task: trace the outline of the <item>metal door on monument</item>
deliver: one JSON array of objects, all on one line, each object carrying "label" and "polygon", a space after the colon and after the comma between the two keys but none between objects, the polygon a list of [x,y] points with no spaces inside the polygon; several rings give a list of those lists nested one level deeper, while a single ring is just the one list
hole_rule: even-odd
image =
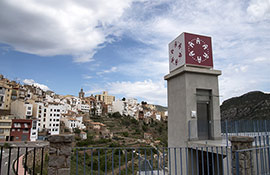
[{"label": "metal door on monument", "polygon": [[201,140],[206,140],[210,138],[210,128],[209,123],[210,125],[209,108],[209,102],[197,102],[197,120],[198,134],[198,138]]}]

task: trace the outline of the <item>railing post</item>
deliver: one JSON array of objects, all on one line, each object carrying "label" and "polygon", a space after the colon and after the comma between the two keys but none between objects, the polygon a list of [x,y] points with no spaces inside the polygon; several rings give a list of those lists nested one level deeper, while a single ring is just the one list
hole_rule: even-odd
[{"label": "railing post", "polygon": [[72,135],[52,135],[48,137],[48,141],[50,142],[49,151],[48,175],[70,175],[70,167],[71,163],[70,162],[72,146],[72,142],[74,141],[74,136]]},{"label": "railing post", "polygon": [[[252,148],[252,143],[254,140],[254,138],[245,136],[234,136],[230,138],[230,139],[232,147],[232,166],[233,164],[232,170],[232,174],[239,174],[241,175],[246,173],[244,172],[250,172],[255,168],[251,167],[254,165],[252,161],[252,157],[251,157],[249,152],[247,151],[238,151],[240,150]],[[251,174],[255,174],[253,171]],[[245,164],[248,165],[250,166],[245,166]]]},{"label": "railing post", "polygon": [[235,154],[236,164],[236,173],[234,174],[239,175],[239,154],[236,150]]},{"label": "railing post", "polygon": [[228,148],[228,122],[229,121],[225,120],[225,124],[226,134],[226,145]]}]

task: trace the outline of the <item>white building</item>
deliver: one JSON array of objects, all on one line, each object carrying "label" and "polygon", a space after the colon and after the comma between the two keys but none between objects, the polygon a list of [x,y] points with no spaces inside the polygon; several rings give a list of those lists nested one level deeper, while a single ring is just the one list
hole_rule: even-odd
[{"label": "white building", "polygon": [[113,113],[112,106],[113,105],[108,104],[107,107],[107,112],[108,114],[112,114]]},{"label": "white building", "polygon": [[82,121],[83,121],[83,117],[82,116],[78,116],[76,117],[66,117],[61,119],[65,124],[66,128],[67,127],[72,133],[76,127],[77,128],[81,130],[86,128]]},{"label": "white building", "polygon": [[46,111],[44,114],[45,116],[46,114],[45,122],[45,126],[48,131],[51,135],[56,135],[60,133],[60,125],[61,111],[62,105],[58,103],[50,103],[45,107]]},{"label": "white building", "polygon": [[95,105],[96,109],[95,114],[99,116],[103,115],[102,114],[102,102],[96,102],[96,107]]},{"label": "white building", "polygon": [[160,120],[159,121],[161,120],[161,115],[160,114],[156,114],[156,120]]},{"label": "white building", "polygon": [[137,99],[133,98],[127,98],[126,101],[128,105],[135,106],[137,105]]},{"label": "white building", "polygon": [[89,113],[90,109],[90,105],[86,104],[78,104],[77,108],[78,106],[78,110],[79,110],[85,113]]},{"label": "white building", "polygon": [[32,122],[32,126],[30,136],[30,141],[36,141],[38,138],[38,129],[37,125],[38,123],[37,119],[33,119]]},{"label": "white building", "polygon": [[125,107],[125,102],[121,100],[117,99],[119,100],[114,101],[112,105],[112,111],[113,113],[118,112],[122,115],[123,115]]}]

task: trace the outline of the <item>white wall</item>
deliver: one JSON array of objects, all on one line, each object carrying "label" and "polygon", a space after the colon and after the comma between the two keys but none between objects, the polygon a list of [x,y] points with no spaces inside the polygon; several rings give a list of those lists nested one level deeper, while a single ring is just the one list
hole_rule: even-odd
[{"label": "white wall", "polygon": [[118,112],[122,115],[123,114],[124,106],[124,102],[121,100],[117,100],[113,102],[112,107],[112,111],[113,113]]}]

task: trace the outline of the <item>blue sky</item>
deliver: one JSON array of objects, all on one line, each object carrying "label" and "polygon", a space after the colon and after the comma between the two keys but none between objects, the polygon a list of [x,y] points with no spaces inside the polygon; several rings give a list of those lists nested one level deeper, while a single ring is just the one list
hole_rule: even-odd
[{"label": "blue sky", "polygon": [[133,97],[150,103],[167,105],[166,82],[162,78],[169,72],[168,51],[168,43],[183,32],[188,32],[211,36],[213,47],[214,68],[222,71],[219,81],[221,101],[254,90],[269,92],[270,78],[270,0],[248,0],[244,1],[226,0],[181,0],[177,1],[167,0],[101,0],[95,1],[83,0],[79,1],[73,0],[54,1],[50,0],[1,0],[0,5],[0,73],[12,80],[16,80],[22,83],[34,84],[46,89],[52,90],[59,94],[70,94],[77,95],[81,87],[86,91],[87,95],[99,93],[103,90],[107,90],[118,98],[127,97]]}]

